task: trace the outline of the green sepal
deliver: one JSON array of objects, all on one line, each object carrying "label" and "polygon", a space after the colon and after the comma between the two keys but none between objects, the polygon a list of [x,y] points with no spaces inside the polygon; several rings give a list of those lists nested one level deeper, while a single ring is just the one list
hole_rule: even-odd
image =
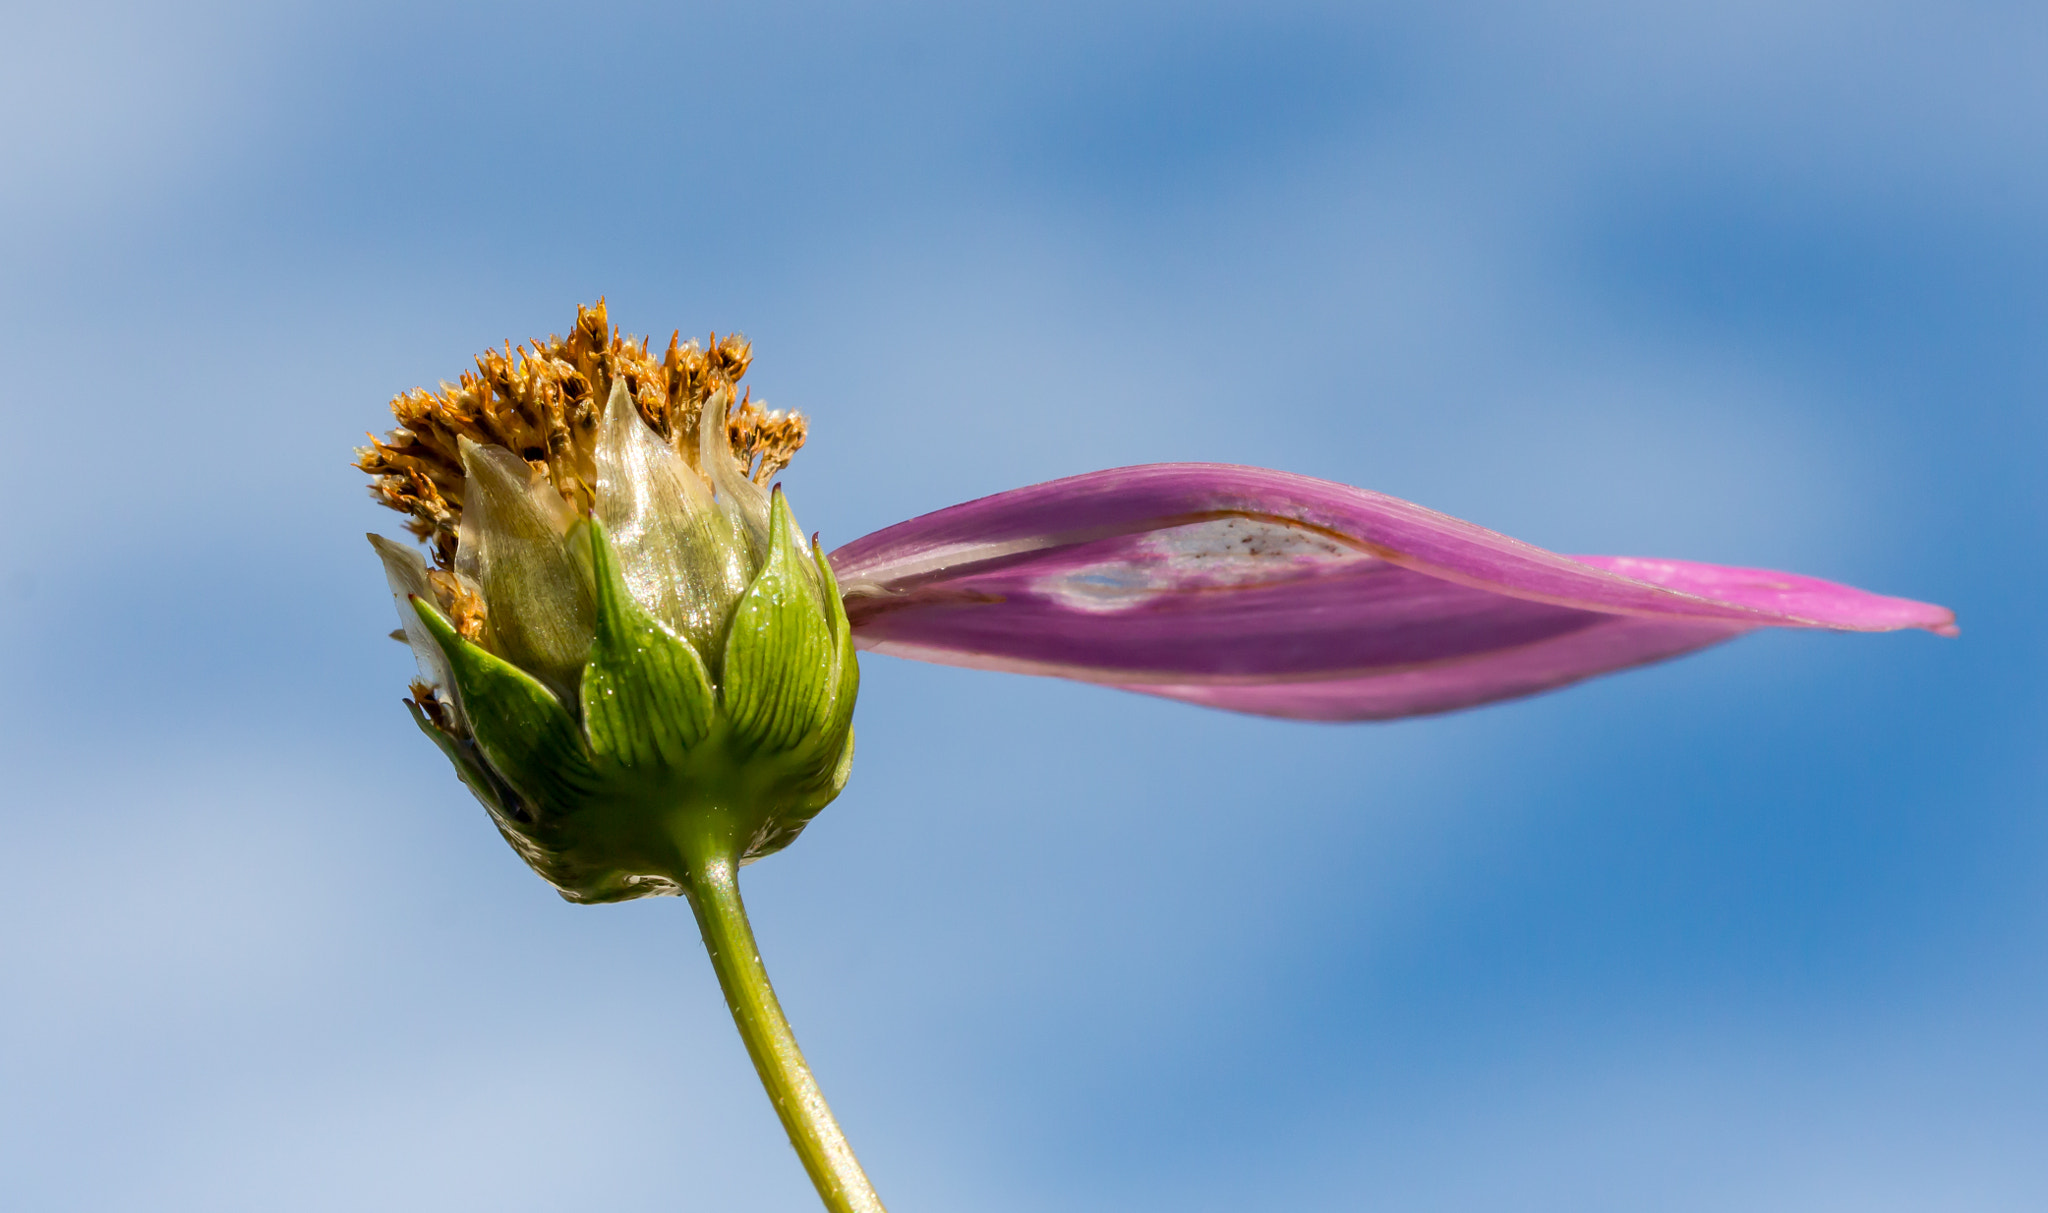
[{"label": "green sepal", "polygon": [[849,777],[856,743],[851,720],[857,697],[859,674],[856,651],[835,578],[821,548],[813,545],[811,555],[823,593],[828,631],[837,657],[830,713],[804,749],[790,756],[796,783],[786,792],[783,807],[745,853],[746,862],[783,849],[796,839],[813,818],[841,793]]},{"label": "green sepal", "polygon": [[797,550],[794,524],[785,498],[778,486],[771,505],[769,553],[763,567],[735,609],[722,665],[724,706],[736,741],[744,751],[758,754],[790,751],[817,742],[834,714],[839,650],[815,574]]},{"label": "green sepal", "polygon": [[[838,746],[831,765],[826,768],[820,807],[839,794],[849,776],[853,749],[851,719],[857,699],[860,674],[851,628],[835,576],[822,548],[813,543],[811,555],[819,577],[836,652],[836,681],[832,713],[821,733],[828,745]],[[843,732],[844,742],[836,740]]]},{"label": "green sepal", "polygon": [[[819,577],[837,660],[834,715],[827,729],[828,733],[850,728],[859,685],[859,668],[850,623],[836,578],[824,550],[813,541],[811,555]],[[835,795],[846,779],[841,772],[832,790]],[[847,755],[842,764],[850,763],[851,741],[846,746]]]},{"label": "green sepal", "polygon": [[594,519],[587,523],[596,612],[596,634],[580,685],[585,727],[592,751],[598,758],[629,767],[682,766],[687,751],[701,742],[710,731],[716,710],[715,693],[702,659],[695,648],[655,621],[632,597],[604,527]]},{"label": "green sepal", "polygon": [[414,608],[448,659],[459,697],[484,760],[511,789],[543,811],[568,812],[585,800],[598,782],[579,728],[555,695],[532,676],[461,637],[442,614],[419,596],[412,597]]}]

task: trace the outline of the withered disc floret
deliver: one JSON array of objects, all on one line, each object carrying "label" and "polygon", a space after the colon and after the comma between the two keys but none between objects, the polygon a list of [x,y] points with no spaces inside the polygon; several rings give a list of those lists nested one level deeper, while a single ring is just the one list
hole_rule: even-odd
[{"label": "withered disc floret", "polygon": [[[408,517],[407,529],[429,548],[438,567],[452,570],[463,503],[464,475],[458,449],[460,438],[508,449],[541,471],[578,513],[592,509],[596,487],[594,455],[604,407],[614,380],[621,379],[644,420],[695,469],[698,463],[698,429],[707,399],[722,391],[732,395],[751,362],[751,345],[738,334],[684,342],[677,331],[658,360],[647,342],[611,327],[604,300],[579,309],[570,335],[485,351],[456,383],[402,393],[390,402],[398,427],[357,451],[356,467],[373,477],[372,496]],[[800,413],[767,410],[743,395],[728,411],[728,438],[752,480],[764,486],[785,467],[806,439],[807,421]]]}]

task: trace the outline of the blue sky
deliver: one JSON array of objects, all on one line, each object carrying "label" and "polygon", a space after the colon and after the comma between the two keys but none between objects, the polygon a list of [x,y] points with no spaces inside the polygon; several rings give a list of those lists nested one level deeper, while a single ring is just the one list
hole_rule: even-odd
[{"label": "blue sky", "polygon": [[746,331],[756,394],[813,416],[813,441],[785,479],[802,520],[834,545],[912,514],[1017,485],[1120,463],[1217,458],[1384,489],[1554,548],[1779,566],[1956,607],[1962,639],[1774,634],[1529,702],[1392,726],[1316,727],[1241,718],[1074,685],[866,659],[853,783],[796,847],[746,871],[769,968],[828,1093],[892,1209],[2025,1210],[2048,1204],[2048,828],[2044,828],[2041,403],[2048,380],[2048,18],[2020,4],[1036,5],[965,13],[950,7],[82,4],[14,14],[0,57],[0,344],[17,520],[0,552],[0,744],[11,877],[0,890],[0,1204],[41,1210],[542,1209],[571,1203],[779,1211],[811,1199],[732,1032],[683,904],[571,908],[518,865],[397,703],[410,670],[364,530],[397,531],[345,462],[394,392],[454,375],[485,345],[562,330],[597,295],[635,332]]}]

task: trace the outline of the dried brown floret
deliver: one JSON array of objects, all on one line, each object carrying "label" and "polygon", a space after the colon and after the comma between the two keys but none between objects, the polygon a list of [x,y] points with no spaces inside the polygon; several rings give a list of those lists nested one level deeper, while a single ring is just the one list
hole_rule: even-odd
[{"label": "dried brown floret", "polygon": [[[737,334],[685,342],[677,331],[657,361],[646,340],[624,335],[610,325],[603,299],[590,307],[579,307],[570,335],[487,351],[453,384],[444,382],[436,393],[417,388],[393,398],[391,407],[399,426],[357,451],[357,467],[373,477],[372,496],[409,517],[407,529],[429,548],[437,567],[452,569],[463,502],[464,477],[459,456],[460,438],[506,447],[544,473],[573,509],[591,509],[596,485],[594,455],[603,407],[614,380],[622,379],[645,421],[693,467],[697,465],[699,423],[706,401],[717,392],[732,394],[751,363],[751,346]],[[727,435],[753,480],[764,485],[783,469],[803,443],[808,425],[800,414],[766,410],[744,396],[729,410]]]},{"label": "dried brown floret", "polygon": [[460,720],[447,696],[447,692],[421,680],[415,680],[409,686],[410,696],[404,701],[416,709],[433,728],[452,739],[466,739],[470,732]]},{"label": "dried brown floret", "polygon": [[729,415],[728,427],[733,449],[756,483],[765,486],[788,465],[807,437],[808,420],[799,413],[765,410],[745,399]]},{"label": "dried brown floret", "polygon": [[460,578],[446,570],[436,568],[427,573],[427,582],[434,592],[440,612],[453,624],[458,634],[471,641],[481,641],[486,626],[486,610],[483,598]]}]

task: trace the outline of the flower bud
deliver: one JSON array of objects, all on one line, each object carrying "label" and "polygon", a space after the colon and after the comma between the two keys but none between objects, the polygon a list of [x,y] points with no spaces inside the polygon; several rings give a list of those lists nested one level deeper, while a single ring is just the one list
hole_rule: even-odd
[{"label": "flower bud", "polygon": [[[470,436],[492,437],[490,400],[450,416],[444,434],[416,421],[363,454],[384,499],[432,497],[436,511],[402,505],[440,534],[458,508],[450,567],[432,571],[413,550],[372,535],[423,676],[408,706],[522,857],[571,901],[600,902],[682,891],[690,856],[725,855],[743,862],[782,848],[842,789],[850,767],[858,667],[838,587],[820,549],[804,540],[780,488],[764,492],[731,444],[770,425],[801,440],[802,422],[750,406],[728,422],[731,392],[713,369],[708,396],[660,401],[669,433],[658,432],[625,373],[611,374],[603,410],[590,410],[581,430],[565,406],[562,442],[534,454]],[[760,456],[767,473],[787,461],[785,449]],[[403,459],[414,458],[427,468],[412,479]],[[592,341],[583,322],[570,340]]]}]

